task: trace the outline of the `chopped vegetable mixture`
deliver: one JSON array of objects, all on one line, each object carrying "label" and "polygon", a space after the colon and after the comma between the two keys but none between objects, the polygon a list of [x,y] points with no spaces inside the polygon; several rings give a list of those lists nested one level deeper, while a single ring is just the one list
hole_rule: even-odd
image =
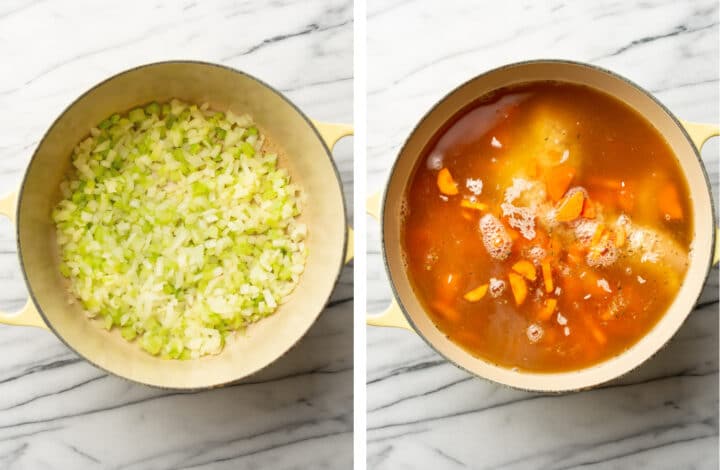
[{"label": "chopped vegetable mixture", "polygon": [[229,334],[274,313],[297,284],[306,262],[306,226],[298,221],[302,197],[300,188],[290,182],[289,172],[279,167],[277,154],[266,150],[266,141],[250,117],[218,112],[175,100],[164,104],[154,103],[103,119],[75,149],[72,157],[73,173],[61,186],[63,198],[53,212],[61,258],[60,272],[69,280],[71,299],[80,301],[88,316],[101,319],[106,329],[119,328],[124,339],[136,342],[150,354],[172,359],[187,359],[220,352]]}]

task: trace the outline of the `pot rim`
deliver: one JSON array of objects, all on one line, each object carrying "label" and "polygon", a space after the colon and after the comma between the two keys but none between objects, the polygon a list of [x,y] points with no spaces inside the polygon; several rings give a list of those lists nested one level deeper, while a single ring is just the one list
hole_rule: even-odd
[{"label": "pot rim", "polygon": [[[40,316],[51,332],[74,353],[95,367],[107,373],[131,382],[164,390],[182,392],[194,392],[227,386],[254,375],[284,357],[307,333],[324,310],[341,275],[344,264],[344,255],[339,262],[333,281],[333,287],[323,303],[323,307],[304,331],[274,359],[266,364],[247,374],[233,379],[196,387],[186,387],[168,386],[136,380],[118,374],[100,365],[90,358],[80,353],[57,332],[39,304],[28,278],[22,255],[22,243],[20,235],[20,222],[21,214],[19,210],[23,198],[27,178],[38,151],[52,130],[78,102],[98,88],[121,76],[146,68],[171,64],[200,66],[221,68],[252,80],[271,91],[292,107],[305,122],[318,139],[332,168],[339,187],[343,187],[339,171],[326,142],[311,119],[292,101],[279,90],[253,75],[226,65],[200,60],[177,59],[152,62],[139,65],[116,73],[96,83],[66,105],[45,131],[35,147],[26,168],[18,190],[15,210],[16,214],[15,231],[17,252],[23,279],[28,291],[28,295]],[[348,230],[346,221],[347,211],[345,200],[343,196],[341,203],[344,232],[342,253],[347,251]]]},{"label": "pot rim", "polygon": [[[387,248],[384,232],[387,201],[387,190],[395,173],[399,158],[407,146],[411,138],[428,116],[452,95],[465,86],[480,78],[503,70],[530,65],[543,64],[572,65],[586,68],[609,75],[626,83],[649,98],[665,112],[679,129],[692,149],[701,169],[709,196],[712,216],[712,225],[717,228],[717,220],[714,201],[712,197],[711,186],[706,168],[702,160],[699,149],[697,148],[679,119],[658,99],[651,93],[636,83],[612,71],[596,65],[578,61],[562,59],[531,59],[507,64],[487,70],[474,76],[451,89],[435,102],[416,123],[406,137],[391,166],[383,192],[380,207],[380,225],[382,256],[383,263],[393,296],[406,320],[416,334],[438,354],[444,359],[455,366],[473,376],[521,391],[557,394],[580,391],[596,387],[617,379],[640,367],[664,347],[684,323],[699,300],[702,290],[688,307],[687,312],[677,326],[674,333],[662,344],[635,365],[612,377],[573,388],[550,389],[546,388],[527,388],[503,381],[487,378],[469,370],[443,353],[419,330],[408,311],[396,287],[387,257]],[[564,374],[586,370],[604,363],[628,352],[626,351],[593,365],[579,369],[563,372],[540,373],[518,371],[524,375],[543,375]],[[702,286],[706,282],[712,268],[713,250],[708,253],[707,263],[702,280],[697,280]],[[462,348],[467,355],[496,367],[504,368],[482,358],[474,356]],[[716,230],[713,230],[711,237],[711,247],[716,245]]]}]

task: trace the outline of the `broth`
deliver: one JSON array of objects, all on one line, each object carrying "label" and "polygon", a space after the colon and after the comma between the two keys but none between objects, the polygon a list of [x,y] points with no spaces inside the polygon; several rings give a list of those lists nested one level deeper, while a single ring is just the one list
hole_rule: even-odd
[{"label": "broth", "polygon": [[684,279],[693,232],[692,211],[687,184],[676,157],[660,133],[638,113],[617,99],[589,87],[559,82],[535,82],[498,91],[469,107],[440,132],[424,151],[406,190],[407,212],[402,225],[403,247],[408,273],[416,294],[437,327],[450,339],[474,355],[501,366],[539,372],[577,370],[611,358],[633,345],[657,323],[674,299]]}]

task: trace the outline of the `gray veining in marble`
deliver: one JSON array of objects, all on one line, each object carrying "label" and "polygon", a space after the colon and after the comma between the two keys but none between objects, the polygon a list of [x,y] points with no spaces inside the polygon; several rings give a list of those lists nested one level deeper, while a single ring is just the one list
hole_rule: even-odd
[{"label": "gray veining in marble", "polygon": [[[563,396],[545,396],[506,389],[471,376],[442,360],[421,339],[406,331],[376,328],[368,329],[368,467],[375,470],[457,468],[492,469],[718,469],[718,269],[711,272],[700,303],[671,343],[644,366],[621,379],[593,391]],[[473,1],[368,0],[368,191],[381,190],[397,150],[418,119],[444,94],[476,74],[505,63],[536,58],[563,58],[589,62],[614,70],[647,88],[679,116],[687,120],[720,122],[718,69],[720,49],[718,1],[597,1],[589,2]],[[391,295],[380,256],[378,224],[368,217],[368,311],[378,311],[388,303]],[[702,150],[717,201],[719,139],[713,139]]]},{"label": "gray veining in marble", "polygon": [[[207,392],[177,394],[136,385],[105,374],[77,357],[49,332],[27,328],[0,326],[0,469],[42,469],[118,468],[137,469],[186,468],[237,469],[351,468],[352,462],[353,389],[352,354],[353,267],[346,267],[329,305],[305,338],[285,358],[241,384]],[[58,113],[84,90],[112,74],[142,63],[172,59],[194,59],[218,62],[247,71],[276,86],[315,119],[348,123],[352,117],[352,2],[346,0],[216,1],[127,1],[115,2],[73,1],[60,2],[11,0],[0,3],[0,192],[16,189],[35,144]],[[8,221],[0,220],[0,307],[12,310],[23,304],[26,295],[15,254],[15,241]],[[352,211],[352,140],[344,139],[333,152],[343,180],[348,208]]]}]

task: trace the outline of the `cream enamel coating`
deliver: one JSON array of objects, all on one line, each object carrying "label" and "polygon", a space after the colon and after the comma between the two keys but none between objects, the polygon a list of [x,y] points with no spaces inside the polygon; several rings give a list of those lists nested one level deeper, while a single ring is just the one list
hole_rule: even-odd
[{"label": "cream enamel coating", "polygon": [[[339,138],[353,133],[351,126],[311,122],[298,108],[271,87],[244,73],[222,66],[202,62],[174,61],[146,65],[119,74],[101,83],[77,99],[53,124],[36,149],[20,189],[17,204],[12,194],[0,200],[0,213],[16,221],[19,256],[31,298],[23,309],[15,314],[0,313],[0,323],[48,327],[71,348],[87,360],[112,373],[139,383],[174,389],[195,389],[219,386],[236,381],[263,368],[287,352],[307,331],[322,311],[332,291],[346,257],[346,215],[340,180],[329,150]],[[173,98],[195,103],[208,102],[213,109],[251,114],[260,128],[279,151],[280,165],[288,168],[293,180],[302,186],[307,196],[302,218],[309,228],[307,265],[297,288],[275,314],[249,327],[245,333],[229,339],[222,353],[189,361],[161,360],[122,339],[117,330],[109,333],[87,319],[79,307],[68,303],[65,279],[59,274],[55,230],[50,213],[60,197],[59,184],[70,167],[72,148],[87,135],[88,130],[110,114],[153,101],[166,101]]]},{"label": "cream enamel coating", "polygon": [[[713,256],[715,232],[714,213],[709,183],[697,150],[711,135],[718,135],[718,125],[685,123],[686,131],[675,117],[649,94],[636,85],[610,72],[585,64],[562,61],[534,61],[509,65],[480,75],[451,92],[423,117],[406,141],[395,162],[385,192],[382,207],[376,210],[381,220],[384,259],[398,307],[391,306],[385,313],[368,318],[368,323],[383,326],[404,327],[408,324],[438,352],[453,363],[475,375],[520,389],[549,392],[575,391],[589,388],[616,378],[639,366],[661,348],[679,328],[696,302],[708,273]],[[414,294],[401,259],[401,208],[407,184],[419,155],[436,131],[467,105],[491,91],[513,84],[541,80],[557,80],[587,85],[608,93],[625,102],[645,116],[665,137],[678,158],[688,180],[695,214],[694,230],[695,235],[686,279],[675,300],[665,315],[647,335],[621,355],[586,369],[561,373],[529,373],[500,367],[473,356],[448,339],[432,322]]]}]

